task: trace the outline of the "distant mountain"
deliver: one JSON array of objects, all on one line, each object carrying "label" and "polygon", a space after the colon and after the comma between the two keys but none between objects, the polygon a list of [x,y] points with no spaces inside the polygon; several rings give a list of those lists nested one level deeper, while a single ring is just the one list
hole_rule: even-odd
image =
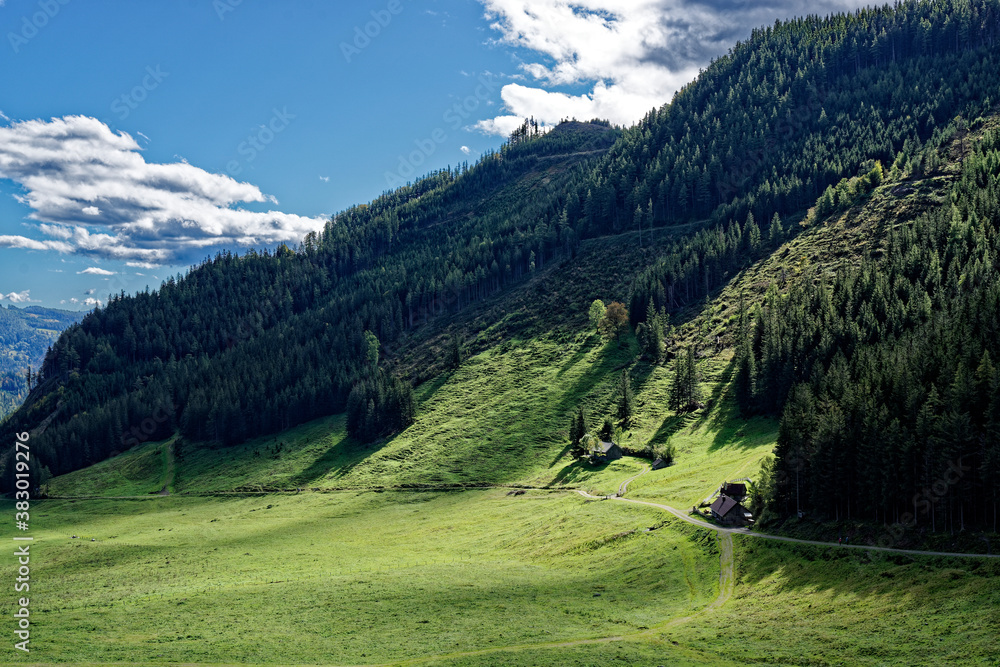
[{"label": "distant mountain", "polygon": [[27,392],[27,372],[30,367],[33,373],[40,369],[47,350],[57,339],[60,333],[69,326],[80,321],[84,314],[32,306],[23,309],[12,306],[0,309],[0,420],[19,406]]}]

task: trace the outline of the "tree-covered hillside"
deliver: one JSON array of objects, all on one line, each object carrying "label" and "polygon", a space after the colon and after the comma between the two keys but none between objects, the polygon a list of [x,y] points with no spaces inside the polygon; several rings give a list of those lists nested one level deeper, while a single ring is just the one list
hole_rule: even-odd
[{"label": "tree-covered hillside", "polygon": [[[934,172],[933,147],[992,110],[1000,87],[1000,63],[994,47],[1000,28],[1000,1],[952,0],[932,3],[912,2],[825,18],[811,17],[761,28],[635,127],[621,131],[600,123],[565,123],[541,137],[528,124],[501,149],[473,166],[443,171],[334,216],[322,233],[309,235],[297,249],[217,256],[150,293],[119,295],[63,335],[45,360],[39,384],[23,408],[4,426],[8,431],[34,429],[45,420],[33,443],[37,458],[56,474],[80,468],[128,447],[178,430],[188,438],[231,445],[345,409],[352,434],[367,441],[408,425],[415,407],[407,380],[388,373],[384,359],[438,318],[460,314],[548,266],[573,261],[581,239],[628,232],[644,245],[670,231],[671,246],[637,276],[631,300],[632,324],[642,324],[648,312],[691,310],[802,228],[809,206],[823,214],[849,207],[886,179]],[[780,412],[795,381],[781,380],[762,399],[751,387],[746,409]],[[957,259],[957,275],[992,275],[965,271],[963,263],[992,259],[973,250]],[[879,348],[891,332],[873,327],[866,342]],[[615,271],[614,258],[587,270]]]},{"label": "tree-covered hillside", "polygon": [[83,467],[142,442],[178,430],[188,438],[232,444],[350,408],[354,435],[370,439],[409,422],[413,408],[408,385],[371,362],[405,332],[484,299],[544,267],[554,256],[572,254],[578,241],[568,225],[547,225],[569,180],[580,177],[581,165],[607,150],[619,133],[606,124],[568,123],[546,135],[518,137],[471,168],[442,171],[333,218],[322,233],[308,236],[296,251],[281,246],[276,252],[250,252],[241,258],[226,252],[167,282],[155,292],[116,296],[61,337],[41,368],[41,380],[24,407],[5,426],[10,432],[29,429],[51,416],[34,441],[35,459],[56,474]]},{"label": "tree-covered hillside", "polygon": [[[989,129],[979,141],[963,138],[962,170],[940,204],[911,222],[890,222],[877,252],[829,277],[824,274],[791,283],[786,291],[773,284],[762,302],[739,316],[736,384],[744,411],[782,414],[776,464],[771,472],[769,507],[781,516],[801,509],[818,517],[866,519],[952,532],[972,527],[996,529],[1000,504],[1000,380],[994,360],[1000,358],[1000,133]],[[896,186],[902,196],[907,186]]]}]

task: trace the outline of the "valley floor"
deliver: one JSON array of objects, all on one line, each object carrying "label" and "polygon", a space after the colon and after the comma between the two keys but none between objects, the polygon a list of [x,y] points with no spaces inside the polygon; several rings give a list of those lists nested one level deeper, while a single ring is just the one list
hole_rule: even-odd
[{"label": "valley floor", "polygon": [[[752,475],[773,447],[777,425],[767,419],[740,420],[723,390],[710,395],[711,408],[689,415],[660,414],[669,374],[661,367],[633,366],[638,406],[632,441],[673,444],[677,464],[651,473],[647,461],[628,457],[599,468],[572,459],[565,444],[565,416],[578,404],[599,415],[612,397],[616,369],[633,362],[634,344],[599,343],[593,335],[556,333],[544,338],[500,345],[419,389],[422,409],[413,428],[376,446],[359,444],[346,436],[343,416],[335,416],[225,450],[179,440],[146,443],[109,461],[51,480],[49,494],[61,496],[32,506],[32,659],[40,664],[613,665],[888,665],[993,664],[1000,651],[1000,628],[992,610],[1000,607],[1000,563],[985,559],[964,559],[776,542],[691,524],[656,504],[686,510],[709,495],[722,481]],[[724,357],[704,360],[705,387],[724,386],[729,361]],[[628,479],[626,502],[587,498],[617,494]],[[6,598],[0,614],[10,619],[12,600]]]}]

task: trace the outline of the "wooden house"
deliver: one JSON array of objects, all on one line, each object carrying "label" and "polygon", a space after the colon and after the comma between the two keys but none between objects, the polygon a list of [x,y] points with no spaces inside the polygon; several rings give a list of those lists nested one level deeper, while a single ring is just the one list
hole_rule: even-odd
[{"label": "wooden house", "polygon": [[724,495],[720,495],[712,505],[710,509],[712,517],[721,524],[743,526],[751,522],[752,516],[750,512],[734,499]]},{"label": "wooden house", "polygon": [[605,463],[623,458],[623,452],[619,446],[611,442],[600,441],[596,450],[590,459],[596,463]]}]

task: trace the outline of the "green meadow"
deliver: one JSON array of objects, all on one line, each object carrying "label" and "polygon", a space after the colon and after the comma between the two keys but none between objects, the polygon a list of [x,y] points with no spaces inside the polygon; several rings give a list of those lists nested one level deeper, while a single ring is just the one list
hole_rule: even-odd
[{"label": "green meadow", "polygon": [[[725,354],[702,361],[706,409],[683,415],[658,412],[670,371],[634,361],[634,341],[604,343],[586,332],[508,343],[468,359],[460,368],[420,387],[421,408],[415,426],[391,439],[363,447],[346,436],[342,415],[318,420],[282,434],[227,449],[179,441],[146,443],[105,463],[51,480],[50,495],[119,497],[45,500],[34,507],[33,658],[41,663],[546,665],[939,664],[965,652],[968,664],[986,664],[999,651],[996,622],[983,612],[1000,604],[993,563],[901,556],[831,555],[831,550],[736,538],[736,586],[732,597],[719,604],[720,558],[716,533],[687,524],[660,510],[613,501],[587,501],[573,490],[612,495],[630,477],[629,496],[685,508],[708,496],[722,480],[753,475],[775,442],[776,424],[765,419],[740,420],[728,396]],[[602,467],[571,459],[567,445],[567,416],[579,404],[596,420],[610,410],[616,377],[624,366],[636,381],[638,415],[625,444],[672,443],[678,455],[674,466],[648,473],[649,460],[628,457]]]},{"label": "green meadow", "polygon": [[158,497],[148,500],[48,500],[36,505],[32,568],[33,657],[48,662],[229,662],[362,664],[465,652],[483,648],[564,642],[635,633],[710,603],[718,593],[718,554],[712,535],[647,509],[585,499],[562,492],[531,492],[513,497],[502,490],[456,492],[310,493],[256,497]]}]

